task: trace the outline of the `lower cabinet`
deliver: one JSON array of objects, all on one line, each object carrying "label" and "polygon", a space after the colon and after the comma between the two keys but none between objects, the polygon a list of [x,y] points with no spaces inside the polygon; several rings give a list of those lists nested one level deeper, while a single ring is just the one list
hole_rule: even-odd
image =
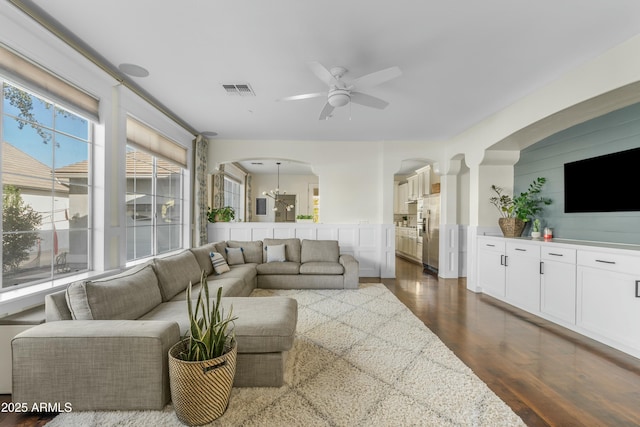
[{"label": "lower cabinet", "polygon": [[482,292],[500,299],[504,298],[506,281],[505,274],[505,245],[504,241],[497,241],[493,239],[487,239],[478,237],[478,279]]},{"label": "lower cabinet", "polygon": [[520,308],[534,313],[540,311],[540,245],[521,242],[515,242],[507,242],[506,247],[506,301]]},{"label": "lower cabinet", "polygon": [[576,320],[576,250],[563,248],[541,248],[541,254],[540,277],[540,311],[545,314],[553,318],[565,323],[575,324]]},{"label": "lower cabinet", "polygon": [[606,244],[595,246],[588,243],[551,242],[479,236],[477,249],[478,283],[484,293],[637,357],[640,358],[640,279],[640,250],[630,250],[622,245]]},{"label": "lower cabinet", "polygon": [[622,344],[623,349],[640,349],[640,285],[640,266],[636,258],[632,259],[628,257],[598,252],[589,252],[579,253],[577,272],[577,325],[594,334],[594,338],[599,339],[610,345]]}]

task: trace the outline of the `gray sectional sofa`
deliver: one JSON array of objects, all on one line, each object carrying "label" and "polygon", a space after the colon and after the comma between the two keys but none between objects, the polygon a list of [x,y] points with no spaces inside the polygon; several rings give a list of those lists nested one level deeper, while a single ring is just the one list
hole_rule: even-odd
[{"label": "gray sectional sofa", "polygon": [[[112,276],[73,283],[64,291],[47,295],[45,302],[46,322],[17,335],[12,341],[13,401],[30,404],[44,402],[69,402],[75,410],[111,410],[162,409],[170,399],[168,376],[168,350],[188,331],[186,289],[190,281],[196,297],[202,270],[206,273],[211,295],[222,289],[224,307],[238,316],[234,328],[238,344],[238,354],[235,386],[282,386],[287,352],[293,344],[297,319],[297,301],[282,297],[248,297],[256,287],[295,289],[326,288],[357,288],[359,265],[353,256],[340,254],[338,242],[294,239],[266,239],[252,242],[230,241],[212,243],[148,262]],[[221,254],[229,266],[227,272],[217,275],[210,258],[211,251]]]}]

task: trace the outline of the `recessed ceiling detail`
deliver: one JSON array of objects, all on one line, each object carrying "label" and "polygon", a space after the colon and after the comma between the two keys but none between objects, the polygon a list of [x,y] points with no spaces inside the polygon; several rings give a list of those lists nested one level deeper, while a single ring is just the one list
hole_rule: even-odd
[{"label": "recessed ceiling detail", "polygon": [[229,96],[256,96],[249,84],[222,84],[223,87]]}]

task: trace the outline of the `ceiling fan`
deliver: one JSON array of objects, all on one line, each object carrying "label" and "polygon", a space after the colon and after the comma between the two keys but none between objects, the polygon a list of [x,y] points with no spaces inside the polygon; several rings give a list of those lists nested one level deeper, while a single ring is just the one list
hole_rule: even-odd
[{"label": "ceiling fan", "polygon": [[343,67],[335,67],[328,69],[318,62],[314,61],[308,63],[308,66],[317,77],[328,86],[328,91],[324,92],[310,93],[291,96],[279,99],[283,101],[299,100],[322,97],[327,97],[326,103],[320,114],[319,119],[324,120],[328,119],[335,108],[344,106],[351,102],[365,106],[378,109],[383,109],[387,107],[388,102],[368,94],[362,92],[362,91],[381,84],[395,78],[399,77],[402,73],[398,67],[392,67],[368,74],[360,77],[348,83],[344,82],[341,77],[348,71]]}]

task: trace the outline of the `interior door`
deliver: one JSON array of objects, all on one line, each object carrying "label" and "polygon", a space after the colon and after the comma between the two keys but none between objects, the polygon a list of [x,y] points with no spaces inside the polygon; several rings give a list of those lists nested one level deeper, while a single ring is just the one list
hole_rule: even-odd
[{"label": "interior door", "polygon": [[[278,209],[275,213],[275,222],[295,222],[296,212],[296,195],[281,195],[277,198],[283,202],[281,203],[277,203],[276,205]],[[288,206],[293,204],[293,208],[287,212],[286,206]]]}]

